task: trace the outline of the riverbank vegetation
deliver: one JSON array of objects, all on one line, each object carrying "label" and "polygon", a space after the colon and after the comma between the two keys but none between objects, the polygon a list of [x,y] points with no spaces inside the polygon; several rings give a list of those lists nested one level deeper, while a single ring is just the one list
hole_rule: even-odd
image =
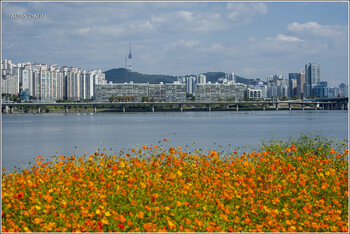
[{"label": "riverbank vegetation", "polygon": [[157,145],[144,145],[139,148],[132,148],[115,155],[105,152],[66,157],[62,155],[47,159],[38,155],[34,165],[31,169],[2,173],[2,232],[73,232],[77,231],[88,232],[112,231],[117,232],[253,232],[348,232],[348,154],[347,143],[337,142],[321,137],[302,136],[296,140],[282,141],[276,140],[261,144],[261,149],[253,152],[228,152],[216,150],[189,150],[171,146],[165,139]]}]

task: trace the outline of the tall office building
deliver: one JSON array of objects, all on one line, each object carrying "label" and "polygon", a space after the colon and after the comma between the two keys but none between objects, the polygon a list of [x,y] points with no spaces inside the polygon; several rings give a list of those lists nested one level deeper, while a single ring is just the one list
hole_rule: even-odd
[{"label": "tall office building", "polygon": [[297,96],[297,79],[298,73],[289,73],[289,89],[288,94],[289,92],[289,97],[292,97]]},{"label": "tall office building", "polygon": [[305,97],[304,96],[304,92],[305,78],[305,71],[302,71],[297,74],[297,96],[301,98]]},{"label": "tall office building", "polygon": [[309,63],[305,65],[305,84],[306,90],[304,90],[305,96],[305,97],[309,97],[313,95],[313,88],[317,86],[317,83],[321,81],[320,76],[320,65],[316,63]]}]

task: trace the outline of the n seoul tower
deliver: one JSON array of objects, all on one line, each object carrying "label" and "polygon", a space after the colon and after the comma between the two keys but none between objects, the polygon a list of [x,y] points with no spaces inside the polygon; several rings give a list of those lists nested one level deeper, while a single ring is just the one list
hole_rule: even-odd
[{"label": "n seoul tower", "polygon": [[131,48],[131,44],[130,42],[129,49],[129,57],[128,55],[129,61],[129,69],[131,72],[132,68],[131,61],[132,57]]}]

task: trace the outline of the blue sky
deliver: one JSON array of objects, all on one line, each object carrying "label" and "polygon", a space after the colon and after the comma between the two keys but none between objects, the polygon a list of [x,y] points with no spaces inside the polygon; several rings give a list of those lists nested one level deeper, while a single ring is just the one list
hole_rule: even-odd
[{"label": "blue sky", "polygon": [[[300,72],[308,62],[316,62],[321,64],[321,80],[327,80],[330,86],[343,82],[348,83],[348,2],[342,2],[135,2],[8,2],[2,2],[2,57],[16,62],[34,62],[82,67],[88,70],[100,68],[104,71],[113,68],[124,67],[125,61],[131,42],[133,55],[132,63],[134,71],[149,74],[163,74],[174,75],[197,74],[211,71],[234,72],[238,75],[249,78],[260,78],[265,81],[268,75],[281,74],[287,78],[289,72]],[[12,19],[11,14],[46,14],[46,19]]]}]

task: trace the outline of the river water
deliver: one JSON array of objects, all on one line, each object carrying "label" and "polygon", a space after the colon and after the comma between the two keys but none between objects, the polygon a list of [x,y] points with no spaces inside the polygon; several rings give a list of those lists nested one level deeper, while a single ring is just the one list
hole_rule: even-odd
[{"label": "river water", "polygon": [[171,145],[184,147],[188,144],[191,149],[197,148],[222,149],[228,150],[238,148],[242,150],[242,146],[257,147],[262,139],[267,140],[274,138],[287,140],[291,135],[295,138],[301,133],[321,133],[327,137],[335,137],[340,141],[348,138],[348,112],[335,110],[331,111],[324,110],[300,111],[259,111],[205,112],[171,112],[115,113],[81,113],[15,114],[2,115],[2,167],[11,170],[16,167],[21,168],[38,155],[47,158],[53,155],[81,155],[86,151],[89,155],[99,149],[104,149],[108,152],[118,152],[122,149],[129,149],[129,147],[141,146],[145,144],[152,145],[156,144],[164,138],[168,139],[167,146]]}]

